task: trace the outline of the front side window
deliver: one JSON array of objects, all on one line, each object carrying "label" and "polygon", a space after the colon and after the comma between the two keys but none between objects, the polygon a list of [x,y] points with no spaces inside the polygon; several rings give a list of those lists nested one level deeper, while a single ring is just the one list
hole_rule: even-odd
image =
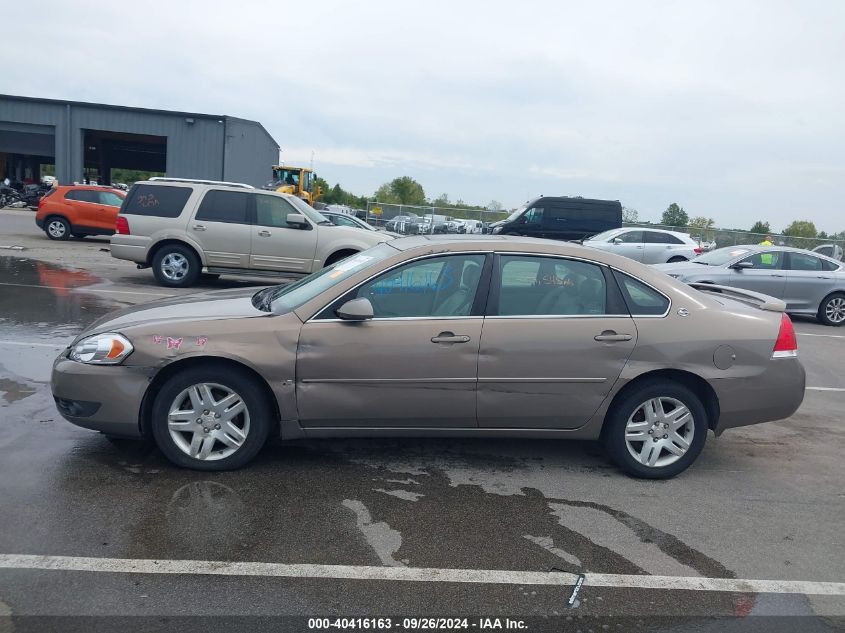
[{"label": "front side window", "polygon": [[618,234],[615,239],[619,239],[623,243],[643,243],[644,238],[643,231],[629,231]]},{"label": "front side window", "polygon": [[523,222],[530,225],[539,225],[543,223],[544,208],[535,207],[530,209],[525,213]]},{"label": "front side window", "polygon": [[299,212],[291,206],[285,199],[277,196],[263,195],[254,196],[256,208],[256,224],[260,226],[283,228],[288,228],[287,217],[290,214],[296,214]]},{"label": "front side window", "polygon": [[340,302],[363,297],[369,299],[373,307],[374,319],[412,317],[453,317],[470,316],[480,280],[485,258],[483,254],[433,257],[415,261],[389,271],[364,284],[348,295]]},{"label": "front side window", "polygon": [[499,258],[499,283],[498,294],[499,300],[496,314],[503,316],[581,316],[607,314],[607,291],[606,282],[600,266],[591,263],[568,259],[514,255],[504,255]]},{"label": "front side window", "polygon": [[783,266],[784,252],[760,252],[750,256],[742,260],[744,262],[751,262],[753,269],[776,270],[781,269]]},{"label": "front side window", "polygon": [[215,190],[209,190],[204,197],[194,219],[204,221],[241,224],[247,224],[247,210],[249,199],[249,194],[235,191]]},{"label": "front side window", "polygon": [[664,295],[642,282],[624,273],[614,271],[619,286],[622,291],[624,299],[632,316],[661,316],[667,313],[670,301]]}]

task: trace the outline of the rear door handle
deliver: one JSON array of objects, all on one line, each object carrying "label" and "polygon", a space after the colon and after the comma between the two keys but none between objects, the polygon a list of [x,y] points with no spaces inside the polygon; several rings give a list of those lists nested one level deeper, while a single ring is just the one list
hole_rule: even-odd
[{"label": "rear door handle", "polygon": [[193,226],[193,230],[198,231],[205,231],[206,229],[205,225],[197,224]]},{"label": "rear door handle", "polygon": [[260,230],[258,233],[258,235],[263,237],[267,237],[271,236],[271,232],[268,230]]},{"label": "rear door handle", "polygon": [[465,335],[456,335],[451,332],[442,332],[438,335],[431,338],[431,343],[443,343],[447,344],[466,343],[470,341],[472,337]]},{"label": "rear door handle", "polygon": [[775,278],[782,278],[786,276],[782,274],[781,274],[772,274],[772,277]]},{"label": "rear door handle", "polygon": [[621,342],[628,341],[632,340],[633,336],[629,334],[619,334],[611,330],[607,330],[598,335],[594,337],[594,340],[602,342]]}]

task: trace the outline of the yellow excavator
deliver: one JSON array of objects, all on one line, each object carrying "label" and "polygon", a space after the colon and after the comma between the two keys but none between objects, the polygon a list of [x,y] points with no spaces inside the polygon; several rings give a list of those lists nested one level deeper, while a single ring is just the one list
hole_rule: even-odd
[{"label": "yellow excavator", "polygon": [[316,175],[311,168],[278,165],[272,167],[273,179],[265,188],[275,191],[295,195],[306,201],[310,205],[314,207],[314,203],[323,193],[320,187],[316,185]]}]

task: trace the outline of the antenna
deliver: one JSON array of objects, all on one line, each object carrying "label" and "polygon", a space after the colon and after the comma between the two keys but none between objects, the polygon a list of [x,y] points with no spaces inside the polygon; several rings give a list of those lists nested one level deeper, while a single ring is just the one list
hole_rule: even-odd
[{"label": "antenna", "polygon": [[311,171],[313,172],[314,157],[315,153],[313,149],[312,150],[311,154],[310,167]]}]

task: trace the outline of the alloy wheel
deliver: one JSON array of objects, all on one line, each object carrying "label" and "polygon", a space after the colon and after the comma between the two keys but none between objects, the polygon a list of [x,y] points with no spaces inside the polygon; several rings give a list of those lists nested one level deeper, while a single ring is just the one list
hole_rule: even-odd
[{"label": "alloy wheel", "polygon": [[48,223],[47,229],[50,235],[55,238],[60,238],[64,236],[67,230],[67,228],[64,222],[57,220],[53,220]]},{"label": "alloy wheel", "polygon": [[228,387],[215,383],[199,383],[186,388],[177,395],[170,407],[168,417],[168,430],[173,441],[180,450],[190,457],[203,461],[213,461],[227,458],[239,450],[246,440],[250,429],[250,415],[245,402],[240,395]]},{"label": "alloy wheel", "polygon": [[835,297],[829,301],[828,301],[825,307],[825,314],[829,321],[833,323],[838,324],[845,322],[845,298],[841,297]]},{"label": "alloy wheel", "polygon": [[160,267],[162,274],[169,280],[174,281],[178,281],[184,278],[188,272],[189,267],[189,263],[186,257],[179,253],[169,253],[162,259]]},{"label": "alloy wheel", "polygon": [[648,400],[637,407],[628,419],[625,428],[625,438],[626,446],[631,456],[640,463],[648,467],[659,468],[671,465],[680,459],[691,446],[695,430],[694,418],[689,408],[678,399],[667,397],[656,397]]}]

